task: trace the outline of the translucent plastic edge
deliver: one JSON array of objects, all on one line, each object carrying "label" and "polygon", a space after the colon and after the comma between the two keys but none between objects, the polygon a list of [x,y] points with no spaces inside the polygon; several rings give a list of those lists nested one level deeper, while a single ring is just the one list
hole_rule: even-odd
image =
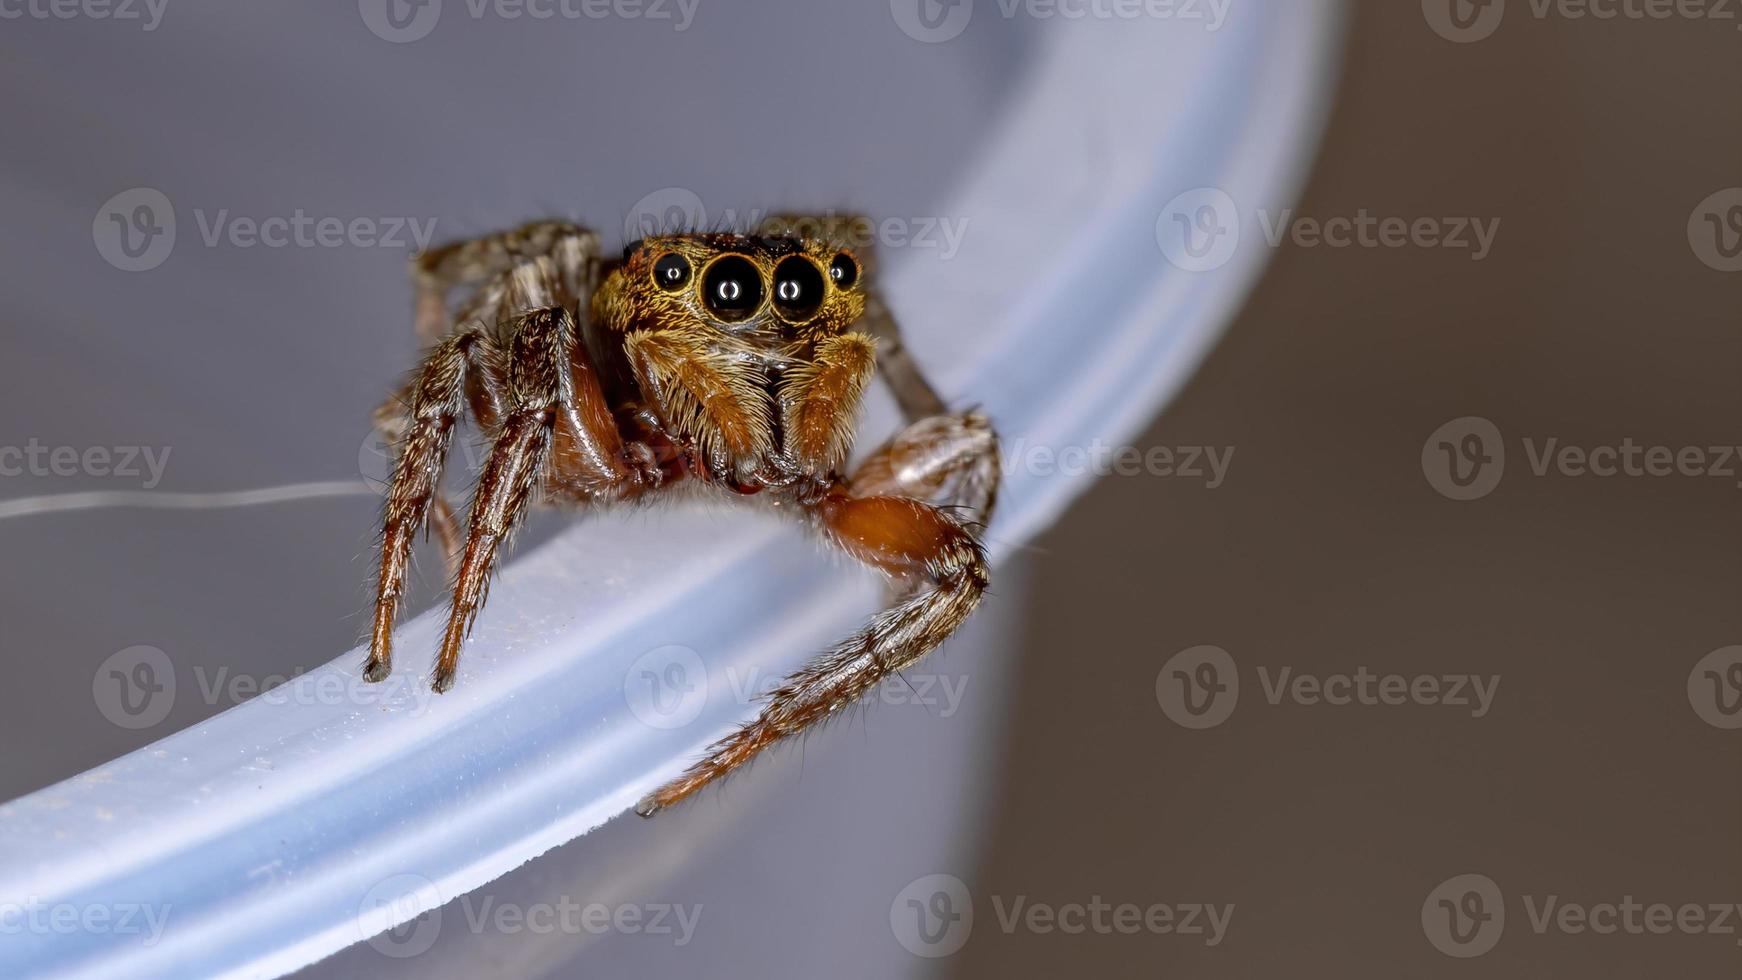
[{"label": "translucent plastic edge", "polygon": [[[852,626],[877,600],[872,583],[846,569],[823,575],[814,549],[789,529],[678,513],[661,518],[663,533],[713,542],[680,559],[642,549],[644,524],[586,521],[509,565],[469,647],[458,687],[436,699],[425,682],[440,609],[413,620],[401,632],[402,659],[388,685],[362,686],[356,650],[280,689],[84,774],[0,807],[0,904],[81,913],[76,927],[14,930],[0,942],[0,974],[11,976],[278,977],[446,902],[617,816],[755,709],[722,689],[730,666],[782,671]],[[979,248],[945,264],[889,263],[885,284],[921,352],[972,332],[976,356],[943,373],[949,395],[987,407],[1010,442],[1058,448],[1131,438],[1180,387],[1237,309],[1268,258],[1254,209],[1287,207],[1304,179],[1331,95],[1345,9],[1335,0],[1269,4],[1224,26],[1191,92],[1164,92],[1140,24],[1110,32],[1050,23],[1037,33],[1036,68],[973,175],[946,212],[1023,230],[1000,248]],[[1216,187],[1239,205],[1245,245],[1213,271],[1187,272],[1162,260],[1153,227],[1178,193]],[[1032,194],[1033,175],[1079,172],[1094,161],[1062,134],[1080,132],[1085,111],[1115,123],[1119,146],[1148,148],[1145,169],[1107,175],[1094,210],[1074,211]],[[703,649],[707,692],[689,723],[667,728],[637,715],[625,688],[639,661],[672,647]],[[1043,530],[1094,478],[1035,475],[1012,468],[990,544],[996,559]],[[960,285],[999,279],[969,262],[1015,269],[1038,249],[1054,273],[1022,282],[999,323],[983,323],[987,300]],[[1106,101],[1086,108],[1078,99],[1084,77],[1097,79]],[[887,416],[867,420],[867,439],[892,423]],[[1154,112],[1158,99],[1178,104],[1175,114]],[[674,632],[674,616],[696,624]]]}]

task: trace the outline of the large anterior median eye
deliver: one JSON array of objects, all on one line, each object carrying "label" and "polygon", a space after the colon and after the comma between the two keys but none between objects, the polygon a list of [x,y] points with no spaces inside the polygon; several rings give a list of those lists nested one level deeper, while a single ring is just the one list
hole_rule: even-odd
[{"label": "large anterior median eye", "polygon": [[691,275],[691,266],[688,260],[682,256],[674,253],[664,255],[655,262],[653,269],[653,278],[660,287],[668,291],[675,291],[682,288],[689,282]]},{"label": "large anterior median eye", "polygon": [[724,320],[733,321],[746,319],[760,307],[763,297],[762,281],[756,267],[748,260],[740,256],[730,255],[714,261],[707,269],[702,286],[702,300],[709,310]]},{"label": "large anterior median eye", "polygon": [[818,309],[824,296],[825,286],[822,274],[811,261],[797,256],[790,256],[776,267],[774,277],[774,302],[783,314],[791,318],[800,319],[810,316]]}]

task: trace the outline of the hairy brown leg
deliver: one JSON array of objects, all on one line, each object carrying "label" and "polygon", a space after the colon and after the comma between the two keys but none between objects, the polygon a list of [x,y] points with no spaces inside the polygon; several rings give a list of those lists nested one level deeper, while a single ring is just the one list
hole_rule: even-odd
[{"label": "hairy brown leg", "polygon": [[[450,513],[436,518],[438,535],[454,539],[447,547],[459,557],[452,575],[453,597],[433,683],[438,693],[451,687],[461,645],[481,604],[502,545],[527,510],[549,467],[559,490],[569,497],[625,496],[648,480],[634,462],[652,452],[638,445],[639,456],[624,446],[592,365],[577,340],[571,310],[590,263],[580,240],[568,238],[556,242],[552,254],[519,264],[495,283],[501,305],[523,311],[498,331],[509,338],[507,352],[489,344],[481,327],[439,343],[437,351],[459,346],[459,337],[478,337],[481,367],[469,392],[480,427],[493,438],[492,452],[475,490],[464,548],[459,547],[457,525]],[[464,378],[436,372],[449,382],[445,395],[454,406],[468,388]],[[377,613],[377,643],[390,644],[392,618]],[[448,413],[444,441],[452,426],[455,408]],[[432,488],[439,471],[428,475]],[[385,663],[375,674],[386,677]]]},{"label": "hairy brown leg", "polygon": [[[465,286],[481,286],[460,311],[460,321],[494,323],[510,292],[515,264],[547,255],[554,261],[556,297],[573,308],[597,283],[597,237],[592,232],[566,221],[550,219],[475,238],[449,242],[412,259],[412,275],[416,291],[414,327],[421,342],[432,345],[441,342],[451,330],[446,301],[453,289]],[[458,575],[461,526],[451,503],[437,489],[426,519],[436,535],[450,582]],[[376,428],[387,445],[400,445],[410,427],[409,410],[416,378],[375,411]],[[487,432],[495,427],[501,401],[500,384],[489,372],[477,372],[467,381],[477,423]]]},{"label": "hairy brown leg", "polygon": [[[397,454],[411,426],[411,404],[418,379],[414,377],[403,387],[377,408],[373,416],[375,431],[382,445],[394,448],[397,463]],[[457,570],[458,548],[460,541],[458,520],[451,503],[438,488],[434,493],[427,515],[427,526],[434,531],[443,557],[447,581],[451,581]],[[488,377],[488,371],[471,377]]]},{"label": "hairy brown leg", "polygon": [[950,409],[926,378],[903,340],[897,322],[880,295],[872,291],[868,296],[863,322],[865,331],[877,341],[877,372],[891,390],[906,420],[910,423],[926,418],[947,414]]},{"label": "hairy brown leg", "polygon": [[568,399],[569,375],[567,363],[574,341],[569,315],[559,306],[524,313],[515,328],[507,358],[507,388],[508,403],[487,462],[479,478],[470,512],[467,538],[454,586],[449,616],[431,686],[439,693],[452,686],[461,646],[484,599],[486,588],[504,541],[523,518],[542,477],[555,426]]},{"label": "hairy brown leg", "polygon": [[848,480],[855,496],[892,495],[904,496],[958,510],[961,521],[977,529],[989,524],[995,508],[1002,464],[998,440],[989,420],[977,410],[922,419],[906,427],[863,461]]},{"label": "hairy brown leg", "polygon": [[707,757],[636,805],[636,812],[645,817],[682,800],[743,765],[771,743],[798,733],[854,702],[884,678],[914,663],[948,637],[975,610],[987,586],[988,569],[983,551],[971,533],[946,512],[913,499],[890,496],[856,497],[835,489],[808,508],[830,539],[847,553],[894,576],[919,580],[918,588],[829,651],[809,661],[768,696],[759,717],[709,748]]},{"label": "hairy brown leg", "polygon": [[[567,277],[579,280],[597,252],[597,237],[592,232],[565,220],[546,220],[475,238],[453,241],[419,254],[412,261],[415,302],[414,323],[421,342],[434,343],[448,332],[450,325],[446,306],[449,293],[457,287],[479,285],[506,274],[521,262],[574,249],[580,260],[562,263],[573,272]],[[461,322],[475,318],[494,323],[502,301],[503,283],[495,283],[479,290],[459,316]],[[565,282],[571,297],[590,291],[591,282]]]},{"label": "hairy brown leg", "polygon": [[[475,327],[447,337],[432,348],[404,394],[378,411],[377,423],[399,449],[386,500],[369,655],[363,674],[370,681],[382,681],[391,671],[393,627],[404,588],[410,554],[417,535],[431,515],[431,500],[435,500],[436,531],[450,562],[458,544],[451,511],[440,497],[439,485],[455,425],[466,406],[468,376],[474,377],[484,391],[498,384],[492,373],[499,369],[492,356],[491,341],[483,329]],[[398,413],[382,423],[383,414],[395,407]],[[488,409],[488,398],[476,406]],[[479,423],[488,424],[494,420],[485,417]]]},{"label": "hairy brown leg", "polygon": [[865,315],[866,331],[877,339],[878,373],[889,386],[909,425],[866,458],[849,481],[857,495],[895,494],[962,509],[965,521],[984,528],[994,512],[1002,462],[997,435],[988,418],[976,409],[952,414],[928,381],[903,342],[897,322],[879,296],[870,294]]}]

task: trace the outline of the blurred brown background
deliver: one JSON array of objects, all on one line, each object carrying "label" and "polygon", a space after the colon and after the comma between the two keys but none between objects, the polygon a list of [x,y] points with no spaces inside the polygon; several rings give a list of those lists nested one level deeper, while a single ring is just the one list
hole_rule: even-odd
[{"label": "blurred brown background", "polygon": [[[1303,217],[1499,218],[1492,254],[1473,262],[1471,249],[1283,247],[1251,303],[1179,402],[1138,445],[1235,447],[1224,486],[1177,478],[1108,478],[1036,546],[1032,632],[1013,658],[1021,680],[998,810],[976,881],[973,940],[950,962],[956,976],[1736,976],[1742,911],[1710,933],[1596,934],[1534,927],[1547,903],[1707,905],[1742,902],[1742,733],[1705,723],[1690,704],[1689,676],[1703,656],[1742,640],[1742,477],[1536,476],[1525,445],[1714,447],[1742,441],[1742,275],[1710,269],[1689,245],[1688,218],[1707,195],[1742,183],[1742,20],[1571,19],[1514,2],[1491,38],[1455,45],[1428,29],[1420,3],[1366,3],[1356,9],[1343,80],[1318,169],[1299,209]],[[1488,715],[1457,707],[1271,704],[1258,672],[1326,675],[1372,673],[1500,675]],[[1062,905],[1099,898],[1110,904],[1232,903],[1236,910],[1220,945],[1183,935],[1005,932],[993,902]],[[1156,675],[1173,654],[1204,643],[1224,648],[1239,666],[1239,704],[1225,723],[1199,732],[1176,725],[1157,705]],[[1505,474],[1490,496],[1460,503],[1438,493],[1423,474],[1422,446],[1442,424],[1468,415],[1491,420],[1505,439]],[[1506,903],[1500,942],[1476,960],[1443,955],[1425,937],[1422,906],[1442,883],[1463,873],[1488,876]]]}]

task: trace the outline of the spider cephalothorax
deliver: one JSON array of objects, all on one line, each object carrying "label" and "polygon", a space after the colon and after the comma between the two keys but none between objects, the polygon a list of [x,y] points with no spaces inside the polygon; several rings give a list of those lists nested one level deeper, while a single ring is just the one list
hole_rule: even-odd
[{"label": "spider cephalothorax", "polygon": [[[768,698],[758,717],[715,745],[706,758],[636,807],[644,816],[681,799],[751,759],[762,747],[819,721],[934,648],[971,613],[985,590],[988,572],[977,530],[989,519],[997,488],[997,442],[983,415],[949,413],[907,355],[888,311],[870,288],[866,256],[836,233],[830,220],[776,218],[757,236],[698,234],[651,237],[627,247],[620,261],[601,258],[596,235],[566,222],[545,222],[432,250],[415,261],[417,332],[431,345],[417,374],[377,414],[377,425],[400,447],[387,497],[367,679],[382,680],[391,670],[392,633],[415,535],[433,525],[451,566],[453,598],[432,684],[439,693],[453,684],[460,651],[505,541],[538,498],[587,508],[645,498],[688,480],[802,515],[828,542],[893,579],[901,598],[838,646],[811,660]],[[453,428],[468,413],[492,443],[464,528],[439,488]],[[861,396],[879,368],[911,424],[844,477]]]},{"label": "spider cephalothorax", "polygon": [[649,238],[626,249],[624,261],[606,277],[590,303],[593,321],[621,344],[623,358],[643,396],[652,402],[680,440],[694,441],[711,474],[755,488],[825,473],[843,463],[850,444],[860,397],[876,366],[876,344],[869,335],[852,329],[864,316],[866,301],[860,259],[826,240],[709,234]]}]

